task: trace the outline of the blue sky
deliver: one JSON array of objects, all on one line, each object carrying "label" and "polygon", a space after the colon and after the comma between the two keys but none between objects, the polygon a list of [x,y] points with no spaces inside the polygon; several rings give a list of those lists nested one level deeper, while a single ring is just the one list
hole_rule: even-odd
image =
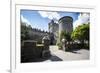
[{"label": "blue sky", "polygon": [[[34,28],[37,28],[43,30],[48,31],[48,23],[52,20],[50,19],[60,20],[58,19],[64,16],[70,16],[74,19],[73,20],[73,25],[77,25],[75,24],[74,23],[75,22],[78,20],[79,20],[80,13],[78,12],[55,12],[51,11],[53,12],[49,11],[41,11],[27,10],[21,10],[21,21],[25,22],[30,25]],[[86,15],[85,14],[85,16],[86,16]]]}]

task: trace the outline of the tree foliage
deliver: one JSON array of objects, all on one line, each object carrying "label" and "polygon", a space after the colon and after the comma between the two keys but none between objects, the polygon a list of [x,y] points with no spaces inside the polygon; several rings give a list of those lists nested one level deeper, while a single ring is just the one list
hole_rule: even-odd
[{"label": "tree foliage", "polygon": [[79,41],[85,40],[89,41],[89,31],[90,27],[89,29],[89,24],[85,24],[81,25],[77,27],[76,28],[73,32],[72,31],[71,38],[74,40],[81,40]]},{"label": "tree foliage", "polygon": [[29,31],[33,29],[32,28],[29,24],[29,26],[26,26],[26,23],[22,23],[21,21],[21,41],[29,39]]}]

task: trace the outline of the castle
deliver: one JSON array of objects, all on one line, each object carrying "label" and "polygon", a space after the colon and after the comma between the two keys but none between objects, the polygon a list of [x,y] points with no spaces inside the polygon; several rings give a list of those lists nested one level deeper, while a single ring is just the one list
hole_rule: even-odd
[{"label": "castle", "polygon": [[73,30],[73,18],[69,16],[65,16],[61,18],[57,21],[59,22],[55,22],[54,20],[50,20],[52,21],[48,23],[49,28],[48,26],[49,30],[49,31],[51,34],[50,33],[51,44],[56,44],[57,40],[61,39],[60,38],[61,31],[65,31],[69,33],[71,33]]}]

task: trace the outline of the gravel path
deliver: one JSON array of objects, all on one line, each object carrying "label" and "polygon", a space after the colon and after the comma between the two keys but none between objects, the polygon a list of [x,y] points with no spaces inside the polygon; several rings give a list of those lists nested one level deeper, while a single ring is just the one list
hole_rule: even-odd
[{"label": "gravel path", "polygon": [[72,52],[66,52],[62,50],[59,50],[57,46],[50,46],[50,50],[52,55],[50,59],[45,61],[67,61],[71,60],[69,61],[74,60],[88,60],[89,58],[90,53],[89,50],[87,50],[83,49]]}]

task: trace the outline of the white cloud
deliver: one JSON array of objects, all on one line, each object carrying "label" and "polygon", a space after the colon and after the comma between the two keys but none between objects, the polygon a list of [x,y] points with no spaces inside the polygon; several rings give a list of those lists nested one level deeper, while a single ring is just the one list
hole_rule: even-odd
[{"label": "white cloud", "polygon": [[53,19],[58,20],[60,18],[60,14],[59,14],[56,12],[52,12],[48,11],[50,12],[42,11],[38,11],[39,14],[44,18],[49,18],[51,21]]},{"label": "white cloud", "polygon": [[21,22],[26,23],[26,25],[31,25],[31,24],[25,17],[24,18],[22,14],[21,17]]},{"label": "white cloud", "polygon": [[83,24],[91,22],[90,21],[90,14],[88,13],[80,13],[80,15],[79,15],[77,20],[74,22],[73,27],[74,29],[78,26]]}]

